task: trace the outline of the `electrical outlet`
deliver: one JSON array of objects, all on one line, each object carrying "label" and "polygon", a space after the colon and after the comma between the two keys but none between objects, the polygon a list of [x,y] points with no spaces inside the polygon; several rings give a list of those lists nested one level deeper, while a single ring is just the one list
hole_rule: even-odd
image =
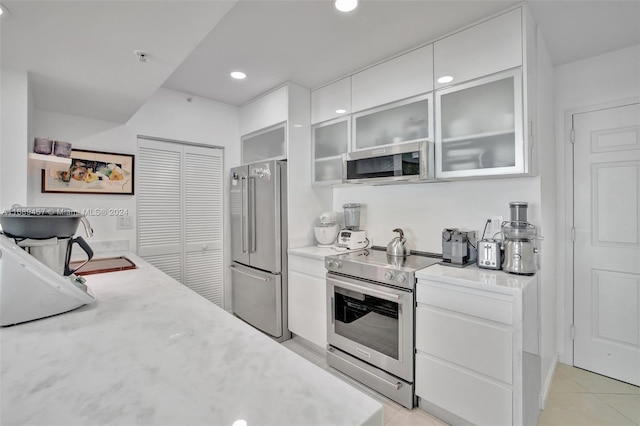
[{"label": "electrical outlet", "polygon": [[502,235],[495,235],[501,232],[501,225],[503,220],[503,216],[496,216],[489,218],[489,222],[486,229],[485,236],[486,239],[493,239],[494,237],[497,239],[502,239]]},{"label": "electrical outlet", "polygon": [[133,227],[132,217],[130,216],[120,216],[116,218],[116,229],[119,230],[123,230],[132,229]]}]

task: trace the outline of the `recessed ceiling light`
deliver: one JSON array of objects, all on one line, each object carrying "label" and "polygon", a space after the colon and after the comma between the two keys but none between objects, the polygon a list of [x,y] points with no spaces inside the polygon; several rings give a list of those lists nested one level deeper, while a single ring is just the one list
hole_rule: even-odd
[{"label": "recessed ceiling light", "polygon": [[235,71],[230,73],[230,76],[235,79],[244,79],[246,78],[246,74],[242,72],[238,71]]},{"label": "recessed ceiling light", "polygon": [[348,12],[353,10],[357,7],[358,3],[358,0],[335,0],[335,1],[334,5],[336,9],[342,12]]},{"label": "recessed ceiling light", "polygon": [[2,14],[8,15],[8,10],[4,4],[0,3],[0,15],[4,15]]},{"label": "recessed ceiling light", "polygon": [[346,110],[342,109],[337,109],[335,112],[339,114],[343,114],[346,113]]},{"label": "recessed ceiling light", "polygon": [[437,79],[437,82],[440,83],[448,83],[454,80],[453,79],[453,78],[454,77],[446,75],[448,76],[443,76]]}]

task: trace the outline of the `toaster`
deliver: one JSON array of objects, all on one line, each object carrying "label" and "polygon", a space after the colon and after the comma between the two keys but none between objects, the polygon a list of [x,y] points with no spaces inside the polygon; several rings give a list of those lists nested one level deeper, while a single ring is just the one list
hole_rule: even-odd
[{"label": "toaster", "polygon": [[501,247],[502,241],[493,239],[486,239],[478,241],[477,249],[477,266],[481,268],[499,270],[501,269],[502,258]]}]

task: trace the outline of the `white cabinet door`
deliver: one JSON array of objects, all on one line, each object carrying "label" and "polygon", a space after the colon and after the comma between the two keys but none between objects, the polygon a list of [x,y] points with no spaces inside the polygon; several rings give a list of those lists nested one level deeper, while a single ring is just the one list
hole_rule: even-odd
[{"label": "white cabinet door", "polygon": [[240,108],[240,135],[246,135],[279,123],[284,122],[288,119],[288,86],[283,86],[245,105]]},{"label": "white cabinet door", "polygon": [[312,131],[312,150],[313,148],[312,181],[315,184],[333,184],[342,182],[343,168],[343,156],[348,150],[351,125],[351,121],[348,117],[334,120],[313,126]]},{"label": "white cabinet door", "polygon": [[314,124],[347,115],[352,112],[351,103],[351,77],[347,77],[340,80],[313,91],[311,94],[311,123]]},{"label": "white cabinet door", "polygon": [[325,269],[323,260],[318,260],[297,256],[289,255],[288,288],[288,325],[291,332],[313,343],[321,348],[325,348],[327,343],[327,303],[326,284],[324,276]]},{"label": "white cabinet door", "polygon": [[463,177],[517,174],[527,173],[528,169],[526,162],[523,116],[522,80],[521,69],[517,68],[477,80],[436,91],[436,177],[444,179]]},{"label": "white cabinet door", "polygon": [[[434,43],[434,75],[436,89],[492,74],[500,71],[517,67],[522,65],[522,17],[521,8],[518,8],[444,38]],[[445,76],[451,76],[453,80],[443,83],[438,82],[438,79]]]},{"label": "white cabinet door", "polygon": [[433,87],[433,44],[429,45],[417,49],[352,75],[352,111],[356,112],[432,91]]},{"label": "white cabinet door", "polygon": [[432,94],[426,94],[358,113],[353,115],[352,144],[351,151],[356,151],[381,146],[421,140],[433,141],[433,121]]},{"label": "white cabinet door", "polygon": [[255,162],[276,159],[282,159],[286,158],[286,144],[287,140],[286,133],[286,125],[283,123],[273,127],[269,128],[250,134],[246,135],[241,138],[242,150],[242,164],[250,164]]},{"label": "white cabinet door", "polygon": [[[479,374],[468,374],[464,369],[440,359],[418,352],[416,356],[415,385],[415,392],[417,396],[473,424],[491,426],[508,426],[513,424],[512,390],[509,386]],[[473,347],[468,349],[473,352]]]}]

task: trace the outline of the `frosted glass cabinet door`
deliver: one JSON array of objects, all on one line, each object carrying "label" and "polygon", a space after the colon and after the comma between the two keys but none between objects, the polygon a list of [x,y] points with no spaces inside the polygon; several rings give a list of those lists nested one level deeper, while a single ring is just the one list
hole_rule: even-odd
[{"label": "frosted glass cabinet door", "polygon": [[524,173],[524,153],[521,70],[519,68],[436,92],[436,120],[439,124],[436,131],[436,178],[465,177]]},{"label": "frosted glass cabinet door", "polygon": [[286,157],[286,135],[285,122],[276,126],[261,130],[257,132],[246,135],[241,138],[242,146],[242,160],[243,164],[249,164],[258,161],[263,161],[269,159],[282,159]]},{"label": "frosted glass cabinet door", "polygon": [[340,118],[313,127],[312,133],[313,141],[313,183],[338,183],[342,181],[342,154],[346,153],[349,145],[350,123],[350,118]]},{"label": "frosted glass cabinet door", "polygon": [[433,140],[433,125],[431,117],[432,109],[432,94],[427,94],[361,112],[353,115],[353,146],[351,150],[355,151],[380,146],[420,140]]}]

